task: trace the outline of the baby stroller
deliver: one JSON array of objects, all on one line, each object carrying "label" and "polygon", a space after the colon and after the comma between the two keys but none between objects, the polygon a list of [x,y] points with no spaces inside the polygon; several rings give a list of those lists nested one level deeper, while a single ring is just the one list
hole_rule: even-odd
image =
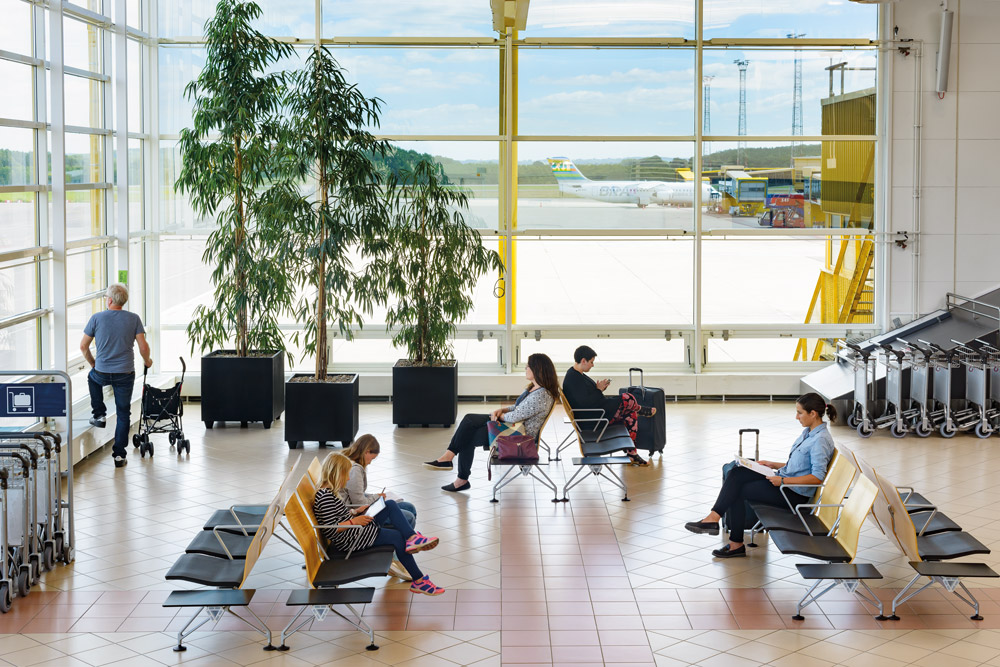
[{"label": "baby stroller", "polygon": [[148,435],[156,433],[168,433],[171,449],[176,445],[177,453],[190,452],[190,443],[184,436],[182,423],[183,405],[181,398],[181,390],[186,370],[184,359],[180,358],[182,369],[182,379],[169,389],[158,389],[146,383],[148,368],[144,368],[140,419],[138,432],[133,435],[133,445],[139,449],[140,455],[144,458],[147,452],[151,457],[154,453],[154,447]]}]

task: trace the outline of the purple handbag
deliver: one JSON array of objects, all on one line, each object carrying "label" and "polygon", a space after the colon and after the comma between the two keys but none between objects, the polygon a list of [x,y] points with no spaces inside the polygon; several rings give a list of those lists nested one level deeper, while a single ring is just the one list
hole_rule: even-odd
[{"label": "purple handbag", "polygon": [[513,435],[503,435],[499,436],[495,439],[498,460],[502,461],[513,459],[539,459],[539,455],[537,443],[531,436],[522,434],[517,434]]}]

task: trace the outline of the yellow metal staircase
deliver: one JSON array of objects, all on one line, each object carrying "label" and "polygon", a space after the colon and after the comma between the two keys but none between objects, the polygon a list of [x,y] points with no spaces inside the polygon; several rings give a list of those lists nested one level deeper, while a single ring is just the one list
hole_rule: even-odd
[{"label": "yellow metal staircase", "polygon": [[[840,241],[840,247],[836,262],[821,271],[805,319],[805,323],[870,323],[874,321],[874,290],[872,274],[874,259],[874,241],[872,236],[859,237],[843,237]],[[835,340],[821,338],[816,340],[811,356],[808,349],[808,339],[801,338],[796,348],[794,361],[817,361],[832,358],[836,349]],[[831,238],[828,242],[831,250],[835,241]]]}]

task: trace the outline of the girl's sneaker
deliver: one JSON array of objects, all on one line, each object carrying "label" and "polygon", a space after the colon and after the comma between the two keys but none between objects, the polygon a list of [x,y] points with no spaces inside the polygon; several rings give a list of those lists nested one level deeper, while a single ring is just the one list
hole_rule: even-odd
[{"label": "girl's sneaker", "polygon": [[442,595],[445,591],[445,589],[434,585],[426,575],[423,577],[413,582],[409,588],[410,592],[415,594],[418,593],[433,596]]},{"label": "girl's sneaker", "polygon": [[439,539],[436,537],[429,538],[424,536],[418,532],[416,532],[406,541],[406,552],[411,554],[421,551],[432,549],[438,545]]}]

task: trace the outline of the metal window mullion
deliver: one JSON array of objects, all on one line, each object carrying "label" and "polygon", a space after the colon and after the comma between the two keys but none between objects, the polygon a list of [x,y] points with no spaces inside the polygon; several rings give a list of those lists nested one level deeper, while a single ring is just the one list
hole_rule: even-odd
[{"label": "metal window mullion", "polygon": [[64,16],[70,16],[84,23],[88,23],[97,27],[104,29],[111,28],[113,24],[109,17],[97,12],[90,10],[85,7],[68,2],[62,2]]},{"label": "metal window mullion", "polygon": [[36,57],[28,56],[18,53],[0,49],[0,59],[32,66],[36,66],[44,63],[44,59]]},{"label": "metal window mullion", "polygon": [[695,106],[695,141],[692,167],[695,180],[693,191],[694,227],[695,237],[693,245],[693,286],[692,321],[694,325],[693,340],[687,343],[691,357],[688,361],[693,364],[694,374],[701,374],[703,360],[702,351],[703,347],[702,318],[702,274],[703,266],[701,192],[703,132],[702,122],[703,88],[703,34],[704,0],[699,0],[696,4],[696,35],[694,100]]},{"label": "metal window mullion", "polygon": [[[877,78],[876,111],[876,135],[883,138],[876,143],[877,170],[875,168],[875,213],[881,212],[881,220],[876,219],[875,229],[880,232],[888,232],[892,213],[891,182],[888,171],[891,160],[892,141],[888,137],[893,112],[892,103],[893,59],[888,52],[880,49],[876,57]],[[873,310],[875,314],[874,320],[884,332],[888,327],[892,284],[890,278],[891,245],[881,243],[882,247],[876,247],[876,263]],[[879,7],[880,40],[893,40],[893,9],[889,4]],[[914,235],[911,261],[915,261],[920,251],[921,240],[918,235]],[[917,303],[911,303],[911,316],[916,320],[919,307]]]},{"label": "metal window mullion", "polygon": [[49,308],[40,308],[1,319],[0,320],[0,330],[12,327],[33,320],[39,320],[51,312]]},{"label": "metal window mullion", "polygon": [[81,78],[92,80],[101,81],[106,83],[110,80],[110,76],[106,74],[89,70],[64,65],[63,69],[64,73]]},{"label": "metal window mullion", "polygon": [[[116,178],[118,198],[117,207],[117,219],[114,234],[117,239],[117,249],[115,266],[119,273],[109,276],[109,282],[117,282],[117,277],[123,269],[129,276],[129,247],[128,242],[129,220],[129,211],[128,98],[128,40],[126,32],[126,0],[115,0],[115,15],[119,20],[113,35],[114,44],[115,72],[115,103],[116,107],[115,124],[117,153],[116,158],[117,169]],[[131,281],[130,276],[126,285],[131,289]]]},{"label": "metal window mullion", "polygon": [[36,121],[28,121],[16,119],[4,118],[0,118],[0,126],[27,129],[45,129],[45,123]]},{"label": "metal window mullion", "polygon": [[[158,62],[159,50],[155,42],[159,33],[158,14],[151,0],[146,0],[146,28],[152,37],[151,42],[143,46],[144,53],[141,77],[143,118],[143,130],[148,133],[149,139],[144,141],[143,196],[145,214],[144,225],[151,235],[143,243],[145,314],[145,327],[154,341],[162,341],[159,288],[160,282],[160,240],[161,218],[159,213],[161,201],[160,174],[160,148]],[[157,368],[161,362],[161,345],[153,344],[151,353]]]},{"label": "metal window mullion", "polygon": [[51,100],[52,168],[52,253],[53,343],[52,368],[63,370],[68,368],[68,345],[66,242],[67,238],[66,219],[66,181],[65,126],[65,94],[63,64],[64,53],[62,0],[49,0],[50,47],[51,61],[50,78]]},{"label": "metal window mullion", "polygon": [[[44,60],[46,39],[45,9],[34,5],[30,11],[32,35],[33,61],[33,118],[41,127],[34,129],[34,181],[45,188],[36,191],[34,215],[36,244],[50,252],[51,235],[49,231],[49,202],[51,197],[48,176],[48,134],[46,127],[48,116],[48,98]],[[38,368],[53,368],[54,362],[50,355],[52,344],[52,303],[48,300],[52,284],[51,274],[53,262],[38,262],[36,266],[36,283],[38,290],[36,297],[36,306],[45,311],[46,316],[40,319],[36,329]]]}]

